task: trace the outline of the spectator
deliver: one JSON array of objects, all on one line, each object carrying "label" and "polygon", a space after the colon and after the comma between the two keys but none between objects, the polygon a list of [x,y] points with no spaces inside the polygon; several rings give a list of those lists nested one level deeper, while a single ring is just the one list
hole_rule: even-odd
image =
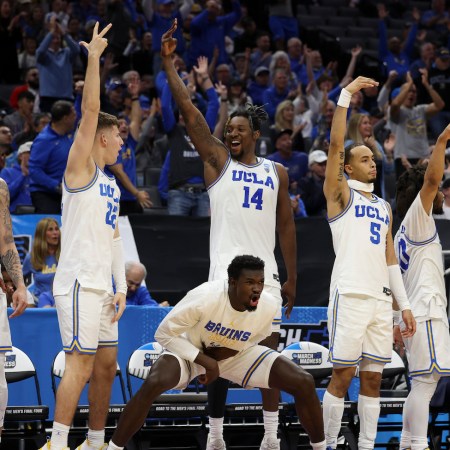
[{"label": "spectator", "polygon": [[[40,80],[40,109],[44,112],[50,112],[53,104],[58,100],[73,100],[73,83],[72,66],[80,51],[79,46],[61,26],[57,21],[56,14],[51,14],[49,21],[49,31],[37,49],[37,65],[39,70]],[[68,47],[62,47],[62,42],[63,38]]]},{"label": "spectator", "polygon": [[301,89],[299,89],[297,97],[293,100],[294,108],[294,116],[293,129],[300,126],[303,139],[304,147],[304,151],[308,153],[311,147],[312,141],[311,134],[312,136],[313,122],[313,114],[311,110],[305,97],[301,92]]},{"label": "spectator", "polygon": [[202,56],[206,57],[211,61],[214,55],[215,49],[217,49],[217,57],[216,64],[229,63],[229,59],[226,53],[225,46],[225,37],[229,35],[234,25],[238,22],[241,17],[241,8],[239,0],[231,0],[232,11],[227,14],[222,14],[222,9],[221,2],[217,0],[208,0],[206,4],[206,8],[191,21],[191,43],[188,55],[188,67],[192,67],[197,61],[198,57]]},{"label": "spectator", "polygon": [[379,58],[384,65],[386,74],[395,69],[399,77],[404,78],[408,70],[413,56],[414,48],[417,32],[417,24],[420,18],[420,14],[418,10],[414,9],[412,15],[414,20],[409,31],[406,41],[402,43],[399,37],[395,36],[388,39],[387,30],[385,20],[388,15],[388,11],[383,3],[378,5],[379,24],[378,28],[379,40]]},{"label": "spectator", "polygon": [[434,88],[445,102],[444,108],[429,120],[430,131],[435,139],[442,132],[450,121],[450,54],[449,49],[445,47],[441,47],[437,52],[435,61],[429,72],[430,85]]},{"label": "spectator", "polygon": [[296,17],[294,16],[292,8],[292,2],[289,0],[279,0],[274,2],[270,2],[269,11],[269,25],[277,50],[283,50],[288,39],[295,37],[299,35],[298,21]]},{"label": "spectator", "polygon": [[221,83],[226,86],[229,86],[232,80],[232,72],[230,66],[227,64],[223,63],[218,65],[217,66],[215,70],[215,80],[217,83]]},{"label": "spectator", "polygon": [[283,165],[287,170],[289,178],[289,192],[292,194],[297,194],[298,184],[301,178],[305,176],[308,170],[308,157],[304,152],[293,151],[292,146],[292,129],[286,129],[278,132],[275,138],[275,146],[276,152],[268,156],[269,159]]},{"label": "spectator", "polygon": [[291,91],[296,91],[298,86],[298,79],[295,73],[291,70],[291,66],[288,54],[284,51],[278,50],[272,55],[271,62],[269,67],[271,78],[272,79],[274,75],[276,69],[284,69],[288,78],[288,86]]},{"label": "spectator", "polygon": [[[374,185],[374,193],[378,196],[386,199],[384,180],[384,165],[388,163],[385,158],[383,147],[373,136],[373,129],[368,115],[366,114],[354,113],[348,122],[346,137],[344,144],[345,147],[353,144],[360,143],[366,145],[372,152],[376,163],[377,175]],[[390,164],[391,168],[393,171],[393,162],[391,159]]]},{"label": "spectator", "polygon": [[15,84],[20,77],[18,62],[17,48],[19,43],[21,42],[21,33],[19,23],[22,17],[20,14],[12,17],[12,7],[10,1],[6,0],[1,0],[0,5],[0,40],[2,48],[2,58],[3,62],[0,66],[0,83],[11,84]]},{"label": "spectator", "polygon": [[244,106],[248,103],[253,104],[253,100],[247,93],[246,89],[246,85],[244,81],[237,78],[232,80],[229,84],[228,91],[228,115],[232,114],[236,110]]},{"label": "spectator", "polygon": [[30,180],[30,188],[32,200],[38,214],[61,214],[61,186],[63,175],[66,165],[69,151],[73,141],[73,134],[76,118],[76,113],[73,105],[67,101],[61,100],[54,103],[51,110],[51,114],[52,120],[35,139],[31,148],[31,152],[29,164]]},{"label": "spectator", "polygon": [[428,81],[428,73],[426,69],[420,69],[422,76],[422,83],[432,99],[432,103],[416,105],[417,93],[416,87],[408,71],[406,81],[402,86],[400,92],[392,101],[389,113],[390,120],[396,125],[395,131],[396,139],[394,150],[395,166],[397,179],[402,173],[420,160],[429,156],[429,147],[426,126],[426,120],[443,109],[444,102],[436,90],[434,90]]},{"label": "spectator", "polygon": [[36,67],[36,63],[37,63],[36,59],[37,41],[35,37],[31,36],[27,36],[25,35],[23,39],[23,51],[19,53],[18,57],[18,61],[19,67],[21,71],[25,71],[33,67]]},{"label": "spectator", "polygon": [[146,278],[148,272],[142,263],[135,261],[129,261],[125,263],[125,274],[127,286],[126,303],[128,305],[151,306],[162,306],[160,307],[170,306],[170,304],[166,301],[159,303],[151,297],[151,295],[145,285],[141,285]]},{"label": "spectator", "polygon": [[329,146],[330,140],[330,136],[332,120],[336,109],[336,105],[332,100],[327,100],[322,108],[322,112],[317,123],[313,128],[312,132],[311,137],[313,141],[312,147],[321,148],[327,151]]},{"label": "spectator", "polygon": [[13,143],[13,147],[18,147],[26,142],[33,141],[40,132],[50,123],[51,119],[51,115],[48,113],[34,113],[32,120],[32,125],[31,129],[22,131],[14,136]]},{"label": "spectator", "polygon": [[440,189],[443,195],[444,199],[442,207],[443,211],[444,212],[440,215],[435,215],[433,216],[437,219],[445,219],[450,220],[450,178],[448,178],[444,180]]},{"label": "spectator", "polygon": [[32,116],[34,105],[35,96],[29,91],[27,90],[19,93],[17,97],[17,110],[11,114],[7,115],[4,119],[4,123],[9,127],[13,135],[13,136],[20,132],[24,130],[28,130],[32,128]]},{"label": "spectator", "polygon": [[152,75],[154,72],[153,64],[154,59],[153,42],[153,37],[151,32],[147,30],[143,35],[139,46],[132,51],[130,56],[131,58],[131,64],[132,68],[138,72],[141,77],[146,74]]},{"label": "spectator", "polygon": [[10,96],[9,102],[12,108],[18,109],[18,94],[24,91],[28,91],[34,95],[34,103],[33,112],[39,112],[39,73],[37,67],[31,67],[26,70],[25,74],[24,79],[25,84],[15,87]]},{"label": "spectator", "polygon": [[450,19],[449,13],[446,10],[446,0],[431,0],[431,9],[424,12],[421,22],[425,28],[435,30],[437,33],[442,34],[448,33],[448,26]]},{"label": "spectator", "polygon": [[415,82],[417,80],[421,77],[421,73],[419,71],[420,68],[425,68],[429,71],[435,58],[435,50],[434,45],[430,42],[423,42],[420,46],[420,58],[416,60],[411,64],[410,69],[411,76]]},{"label": "spectator", "polygon": [[[13,138],[11,130],[3,121],[0,121],[0,144],[6,154],[10,154],[13,150],[12,146]],[[7,164],[7,166],[13,166],[16,161],[14,156],[11,160],[10,164]]]},{"label": "spectator", "polygon": [[[168,136],[169,148],[162,170],[158,186],[161,196],[167,200],[169,215],[175,215],[205,217],[210,215],[210,204],[203,177],[204,171],[203,163],[186,130],[183,116],[179,115],[177,124],[173,111],[171,91],[167,82],[161,100],[161,106],[164,128]],[[208,74],[208,58],[199,58],[198,66],[194,66],[198,83],[205,91],[208,98],[208,107],[205,115],[209,128],[213,130],[217,119],[219,107],[218,97]]]},{"label": "spectator", "polygon": [[275,143],[275,138],[281,130],[289,129],[292,130],[291,138],[292,142],[292,148],[296,151],[305,151],[305,147],[302,134],[303,124],[294,125],[295,110],[294,103],[290,100],[283,100],[277,107],[275,115],[275,121],[274,125],[271,129],[273,133],[273,143]]},{"label": "spectator", "polygon": [[34,236],[32,249],[26,256],[23,263],[23,273],[25,278],[32,276],[34,289],[33,290],[34,295],[38,300],[42,292],[51,291],[61,249],[61,235],[59,226],[57,222],[54,218],[43,218],[37,224]]},{"label": "spectator", "polygon": [[[1,268],[1,273],[4,285],[5,285],[5,291],[6,297],[7,307],[12,307],[12,296],[16,289],[16,287],[13,282],[10,276],[2,264],[0,264]],[[31,293],[27,288],[26,292],[27,300],[27,307],[36,307],[35,301]]]},{"label": "spectator", "polygon": [[314,150],[309,153],[308,160],[309,173],[299,181],[298,190],[300,197],[303,201],[305,206],[306,212],[308,216],[326,216],[326,201],[323,190],[327,160],[327,154],[321,150]]},{"label": "spectator", "polygon": [[269,88],[270,82],[270,72],[268,68],[264,66],[259,66],[254,73],[254,80],[250,81],[248,85],[247,90],[248,95],[252,98],[253,104],[258,105],[263,105],[263,94],[265,90]]},{"label": "spectator", "polygon": [[119,133],[124,143],[119,153],[118,158],[115,164],[108,166],[108,170],[115,176],[121,192],[120,205],[120,215],[127,215],[135,213],[142,213],[144,208],[150,208],[152,204],[146,191],[137,189],[137,180],[135,151],[140,131],[142,115],[142,111],[139,102],[139,76],[136,71],[128,86],[128,91],[131,96],[131,120],[129,125],[124,118],[119,119]]},{"label": "spectator", "polygon": [[271,41],[270,34],[262,30],[258,35],[256,42],[256,48],[252,52],[250,56],[250,72],[253,74],[257,67],[262,66],[269,67],[271,62],[272,55],[271,46]]},{"label": "spectator", "polygon": [[17,206],[31,206],[32,204],[29,187],[29,177],[28,164],[32,142],[27,142],[19,147],[17,154],[18,162],[12,167],[6,167],[0,172],[0,176],[7,183],[10,193],[10,212],[15,214]]},{"label": "spectator", "polygon": [[290,92],[288,85],[288,77],[284,69],[276,69],[274,73],[273,79],[271,84],[269,88],[263,93],[263,103],[271,121],[273,124],[276,110],[277,107],[282,101],[287,99]]},{"label": "spectator", "polygon": [[241,18],[240,22],[243,28],[243,32],[239,36],[235,37],[234,42],[235,52],[238,53],[246,51],[246,49],[252,49],[256,47],[257,33],[257,27],[255,21],[250,16],[246,16]]}]

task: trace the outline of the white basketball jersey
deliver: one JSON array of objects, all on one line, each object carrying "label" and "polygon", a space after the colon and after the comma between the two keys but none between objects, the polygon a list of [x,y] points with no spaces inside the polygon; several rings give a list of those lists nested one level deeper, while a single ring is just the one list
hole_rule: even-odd
[{"label": "white basketball jersey", "polygon": [[82,287],[112,292],[112,246],[119,210],[120,191],[113,177],[109,177],[97,167],[94,177],[90,183],[84,187],[70,190],[63,181],[62,208],[61,253],[53,285],[53,295],[66,295],[77,279]]},{"label": "white basketball jersey", "polygon": [[279,186],[278,173],[274,162],[260,157],[255,165],[249,166],[229,158],[219,177],[208,189],[211,211],[210,250],[210,267],[209,280],[228,279],[227,268],[235,256],[246,254],[259,257],[265,262],[265,284],[280,287],[278,270],[274,254],[275,245],[276,219],[277,202]]},{"label": "white basketball jersey", "polygon": [[350,199],[344,210],[337,216],[328,219],[332,234],[334,251],[336,255],[332,273],[330,289],[331,296],[337,289],[340,294],[355,295],[363,295],[391,302],[388,271],[386,260],[386,241],[390,220],[389,208],[384,200],[374,195],[370,199],[350,188]]},{"label": "white basketball jersey", "polygon": [[394,239],[395,250],[403,276],[403,280],[407,294],[414,316],[420,320],[441,319],[448,324],[446,313],[447,301],[445,291],[444,272],[442,254],[442,248],[431,211],[427,214],[423,207],[419,193],[404,218]]}]

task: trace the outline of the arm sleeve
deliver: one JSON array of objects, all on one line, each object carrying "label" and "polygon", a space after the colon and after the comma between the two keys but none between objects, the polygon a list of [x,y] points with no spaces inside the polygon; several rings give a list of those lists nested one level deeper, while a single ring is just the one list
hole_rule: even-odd
[{"label": "arm sleeve", "polygon": [[70,56],[72,60],[73,59],[80,53],[80,47],[68,33],[64,34],[64,39],[70,52]]}]

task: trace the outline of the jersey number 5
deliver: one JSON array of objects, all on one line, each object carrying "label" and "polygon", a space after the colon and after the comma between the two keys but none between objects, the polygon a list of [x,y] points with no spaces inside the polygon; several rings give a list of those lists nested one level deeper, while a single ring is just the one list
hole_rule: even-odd
[{"label": "jersey number 5", "polygon": [[243,187],[244,191],[244,201],[241,205],[245,208],[250,208],[251,204],[255,204],[255,208],[258,210],[262,210],[263,200],[263,190],[262,188],[258,188],[254,194],[250,196],[250,188],[249,186],[245,186]]}]

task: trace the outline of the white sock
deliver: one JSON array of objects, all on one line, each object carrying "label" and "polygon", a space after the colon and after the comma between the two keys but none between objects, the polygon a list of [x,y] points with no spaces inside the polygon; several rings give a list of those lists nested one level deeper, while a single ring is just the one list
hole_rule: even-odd
[{"label": "white sock", "polygon": [[358,400],[358,413],[360,420],[360,433],[358,443],[358,449],[363,450],[365,449],[370,450],[374,448],[374,443],[377,432],[377,425],[380,412],[380,397],[368,397],[363,395],[359,395]]},{"label": "white sock", "polygon": [[90,446],[97,447],[99,448],[104,444],[105,430],[93,430],[89,428],[88,431],[87,437]]},{"label": "white sock", "polygon": [[428,441],[427,437],[419,436],[413,436],[412,434],[411,439],[411,450],[423,450],[428,448]]},{"label": "white sock", "polygon": [[310,442],[310,446],[311,445],[313,450],[326,450],[326,440],[316,443],[314,443]]},{"label": "white sock", "polygon": [[264,437],[275,439],[277,439],[278,426],[279,422],[278,418],[279,414],[278,411],[267,411],[263,410],[264,428],[265,432]]},{"label": "white sock", "polygon": [[409,431],[405,430],[405,420],[403,423],[403,427],[401,435],[400,444],[400,450],[403,450],[411,448],[411,434]]},{"label": "white sock", "polygon": [[223,439],[223,417],[221,418],[214,418],[210,417],[209,420],[209,426],[210,430],[209,432],[211,439],[211,440],[222,439]]},{"label": "white sock", "polygon": [[123,450],[124,448],[125,447],[120,447],[115,445],[111,440],[108,445],[107,450]]},{"label": "white sock", "polygon": [[67,447],[69,430],[70,430],[70,426],[66,425],[56,422],[54,422],[53,425],[51,439],[51,450],[62,450]]},{"label": "white sock", "polygon": [[344,398],[338,398],[326,391],[323,398],[323,409],[324,429],[326,441],[326,445],[336,450],[337,444],[337,440],[341,425],[342,418],[344,410]]}]

